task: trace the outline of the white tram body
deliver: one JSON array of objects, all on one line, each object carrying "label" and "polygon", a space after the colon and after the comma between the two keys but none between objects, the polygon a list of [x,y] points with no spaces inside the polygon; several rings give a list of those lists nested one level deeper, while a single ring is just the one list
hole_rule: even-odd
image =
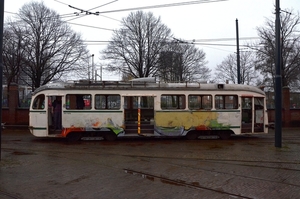
[{"label": "white tram body", "polygon": [[[40,87],[33,93],[30,108],[29,127],[33,135],[39,137],[65,137],[75,141],[84,137],[102,137],[108,140],[113,140],[119,137],[131,136],[176,137],[185,136],[189,139],[195,139],[202,135],[217,135],[223,139],[229,138],[232,134],[238,135],[243,134],[268,133],[268,122],[265,93],[257,87],[234,84],[214,84],[149,82],[140,80],[126,82],[114,81],[92,82],[87,81],[52,83]],[[61,121],[63,129],[53,130],[52,101],[57,97],[61,97],[62,101]],[[84,100],[84,107],[78,107],[78,99]]]}]

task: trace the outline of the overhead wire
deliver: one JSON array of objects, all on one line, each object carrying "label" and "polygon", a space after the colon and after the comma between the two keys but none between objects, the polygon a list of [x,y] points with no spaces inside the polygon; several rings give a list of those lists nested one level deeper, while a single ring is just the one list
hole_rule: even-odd
[{"label": "overhead wire", "polygon": [[[215,44],[209,43],[198,43],[194,42],[193,44],[197,45],[201,45],[206,46],[204,45],[209,46],[228,46],[228,47],[232,46],[236,46],[236,44],[228,44],[214,43]],[[241,45],[239,46],[243,46],[245,45]]]},{"label": "overhead wire", "polygon": [[[184,43],[187,43],[194,44],[194,43],[202,41],[203,42],[219,41],[229,41],[236,40],[236,38],[218,38],[214,39],[201,39],[185,40],[188,41]],[[239,40],[253,40],[260,39],[259,37],[240,37]],[[84,40],[87,42],[109,42],[111,41],[95,40]],[[168,41],[170,42],[174,41],[172,40]],[[190,41],[192,42],[189,42]]]},{"label": "overhead wire", "polygon": [[[100,27],[88,25],[75,23],[70,22],[66,22],[73,25],[85,27],[104,30],[110,31],[114,31],[114,29],[112,29]],[[61,16],[65,16],[63,17],[61,18],[66,18],[71,16],[67,16],[70,14],[65,14],[63,15],[58,15]],[[4,11],[10,14],[14,14],[17,15],[17,13],[15,13]]]},{"label": "overhead wire", "polygon": [[235,51],[230,50],[226,50],[219,48],[209,46],[205,46],[205,48],[208,48],[217,50],[226,52],[230,52],[231,53]]},{"label": "overhead wire", "polygon": [[[225,1],[229,1],[227,0],[199,0],[197,1],[193,1],[174,3],[168,4],[164,4],[148,6],[139,7],[131,8],[116,10],[107,11],[99,12],[94,12],[98,14],[97,15],[111,19],[117,21],[121,22],[120,20],[114,19],[100,14],[107,13],[109,13],[123,11],[137,10],[146,9],[160,8],[167,7],[182,6],[195,4],[208,3],[218,2]],[[75,14],[88,13],[89,13],[89,11],[99,8],[117,1],[117,0],[112,1],[108,3],[86,10],[79,8],[77,8],[68,4],[62,2],[57,0],[53,0],[55,1],[68,6],[71,8],[82,11],[79,13],[73,13]],[[85,14],[81,16],[80,16],[67,20],[66,21],[71,24],[80,26],[80,24],[76,23],[71,23],[70,21],[80,18],[84,16],[86,16],[89,14]],[[97,28],[99,29],[108,30],[112,31],[112,29],[96,27],[82,24],[83,27]]]},{"label": "overhead wire", "polygon": [[117,1],[119,0],[115,0],[110,2],[109,2],[105,4],[98,6],[95,7],[88,10],[88,11],[96,9],[102,7],[106,5],[108,5]]},{"label": "overhead wire", "polygon": [[[232,41],[237,39],[235,38],[218,38],[214,39],[196,39],[192,40],[192,42],[183,42],[184,43],[189,44],[202,46],[202,47],[214,49],[222,51],[231,52],[235,52],[231,50],[220,49],[222,48],[217,48],[214,46],[227,47],[236,47],[236,44],[230,44],[214,43],[210,43],[208,42],[215,41]],[[83,42],[88,44],[89,45],[105,45],[112,41],[96,40],[84,40]],[[241,37],[240,40],[255,40],[259,39],[259,37]],[[239,45],[242,47],[249,48],[249,45]],[[196,41],[203,41],[201,42],[194,42]],[[171,43],[174,40],[170,40]],[[205,43],[206,42],[208,43]]]},{"label": "overhead wire", "polygon": [[225,1],[229,1],[227,0],[201,0],[197,1],[181,2],[178,3],[164,4],[148,6],[136,7],[132,8],[128,8],[115,10],[103,11],[99,12],[99,14],[110,13],[116,12],[120,12],[136,10],[152,9],[159,8],[171,7],[180,6],[191,5],[195,4],[210,3]]},{"label": "overhead wire", "polygon": [[[104,11],[91,12],[91,14],[95,14],[100,16],[100,14],[118,12],[122,12],[127,11],[138,10],[149,9],[162,8],[169,7],[182,6],[189,5],[207,3],[211,3],[225,1],[229,1],[227,0],[200,0],[196,1],[192,1],[175,3],[167,4],[154,5],[150,6],[146,6],[130,8],[120,9],[116,10]],[[71,8],[79,10],[83,13],[84,12],[87,14],[85,15],[79,16],[69,20],[68,21],[74,20],[85,16],[89,15],[90,11],[95,9],[112,3],[118,1],[116,0],[112,1],[108,3],[104,4],[100,6],[97,6],[93,8],[86,10],[72,6],[57,0],[53,0],[66,5],[67,5]]]},{"label": "overhead wire", "polygon": [[72,22],[68,22],[69,24],[81,26],[86,27],[98,29],[106,30],[110,31],[114,31],[114,29],[111,29],[99,27],[87,25],[74,23]]},{"label": "overhead wire", "polygon": [[17,13],[10,12],[8,11],[3,11],[6,13],[13,14],[17,15]]},{"label": "overhead wire", "polygon": [[117,1],[119,0],[114,0],[112,1],[99,6],[97,6],[93,8],[86,10],[72,6],[73,5],[68,5],[69,7],[80,11],[80,13],[86,13],[86,15],[82,15],[69,20],[68,21],[74,20],[78,18],[84,17],[84,16],[92,14],[97,15],[99,15],[99,12],[90,12],[90,11],[95,9],[98,8],[108,5]]},{"label": "overhead wire", "polygon": [[[68,20],[65,21],[68,22],[76,19],[81,18],[90,14],[84,14],[75,12],[75,14],[74,12],[72,16],[68,16],[71,17],[73,17],[72,19]],[[99,16],[110,19],[116,21],[120,22],[122,21],[111,17],[110,17],[100,14],[96,15]],[[77,16],[78,17],[74,17],[74,14]]]},{"label": "overhead wire", "polygon": [[[231,40],[235,41],[237,39],[235,38],[218,38],[216,39],[202,39],[192,40],[192,42],[204,42],[219,41],[231,41]],[[261,39],[258,37],[241,37],[243,38],[239,38],[239,40],[252,40]]]},{"label": "overhead wire", "polygon": [[[120,12],[136,10],[148,9],[163,8],[168,7],[183,6],[196,4],[209,3],[228,1],[229,0],[197,0],[199,1],[194,1],[182,2],[166,4],[155,5],[138,7],[121,9],[95,12],[97,15],[108,18],[112,20],[121,21],[116,19],[102,15],[100,14],[107,13]],[[218,38],[216,39],[204,39],[190,40],[189,42],[196,45],[209,46],[237,46],[233,44],[209,43],[204,42],[225,41],[236,40],[236,38]],[[68,6],[71,8],[76,9],[82,11],[81,13],[77,13],[77,12],[67,14],[59,15],[63,18],[66,18],[71,17],[75,15],[79,15],[83,13],[87,13],[89,11],[99,8],[117,1],[117,0],[112,1],[108,3],[98,6],[95,7],[88,10],[84,10],[67,4],[63,2],[57,0],[53,0],[55,1]],[[74,23],[68,21],[73,20],[79,18],[77,17],[66,21],[69,23],[69,24],[86,27],[105,30],[111,31],[115,31],[112,29],[99,27],[82,24]],[[110,41],[84,41],[89,43],[89,45],[102,45]],[[260,39],[257,37],[247,37],[243,38],[238,38],[241,40],[245,40]],[[81,16],[78,17],[82,17],[87,15],[85,14]],[[10,13],[13,14],[17,14],[15,13]],[[9,13],[11,12],[6,12]]]}]

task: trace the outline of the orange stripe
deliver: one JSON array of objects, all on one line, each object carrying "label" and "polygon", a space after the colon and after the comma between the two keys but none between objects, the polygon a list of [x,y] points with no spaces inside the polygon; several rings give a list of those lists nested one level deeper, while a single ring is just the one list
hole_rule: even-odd
[{"label": "orange stripe", "polygon": [[138,108],[138,134],[140,134],[140,121],[141,119],[140,108]]}]

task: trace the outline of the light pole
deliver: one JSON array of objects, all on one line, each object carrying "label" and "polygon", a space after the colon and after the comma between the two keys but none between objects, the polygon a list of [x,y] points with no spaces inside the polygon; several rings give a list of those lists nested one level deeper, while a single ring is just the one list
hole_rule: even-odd
[{"label": "light pole", "polygon": [[103,81],[102,76],[102,64],[100,67],[100,79],[101,77],[100,81]]},{"label": "light pole", "polygon": [[0,78],[1,82],[0,91],[0,97],[1,101],[0,108],[0,120],[1,124],[0,129],[0,162],[1,160],[1,152],[2,132],[2,93],[3,87],[2,89],[3,83],[2,84],[3,80],[2,81],[3,74],[3,62],[2,58],[3,46],[3,30],[4,24],[3,26],[4,20],[4,0],[0,0],[0,57],[1,55],[0,62]]},{"label": "light pole", "polygon": [[92,79],[94,82],[94,70],[95,72],[94,67],[94,54],[92,54]]},{"label": "light pole", "polygon": [[280,31],[280,1],[276,0],[276,14],[275,25],[275,29],[276,35],[275,33],[276,43],[276,53],[275,51],[276,58],[275,69],[276,67],[275,86],[275,106],[276,104],[275,113],[275,147],[277,147],[281,148],[282,136],[282,81],[281,68],[280,63],[281,65],[281,60]]},{"label": "light pole", "polygon": [[238,19],[236,19],[236,35],[237,51],[237,83],[239,84],[241,83],[240,72],[240,56],[239,41],[239,36]]}]

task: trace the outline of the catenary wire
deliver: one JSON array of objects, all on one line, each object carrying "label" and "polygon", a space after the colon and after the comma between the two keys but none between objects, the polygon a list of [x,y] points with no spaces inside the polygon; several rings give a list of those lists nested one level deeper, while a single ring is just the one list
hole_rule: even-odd
[{"label": "catenary wire", "polygon": [[200,0],[198,1],[181,2],[177,3],[165,4],[158,5],[146,6],[130,8],[120,9],[116,10],[102,11],[98,13],[102,14],[107,13],[120,12],[136,10],[152,9],[161,8],[170,7],[181,6],[197,4],[208,3],[220,2],[225,1],[229,1],[227,0]]}]

